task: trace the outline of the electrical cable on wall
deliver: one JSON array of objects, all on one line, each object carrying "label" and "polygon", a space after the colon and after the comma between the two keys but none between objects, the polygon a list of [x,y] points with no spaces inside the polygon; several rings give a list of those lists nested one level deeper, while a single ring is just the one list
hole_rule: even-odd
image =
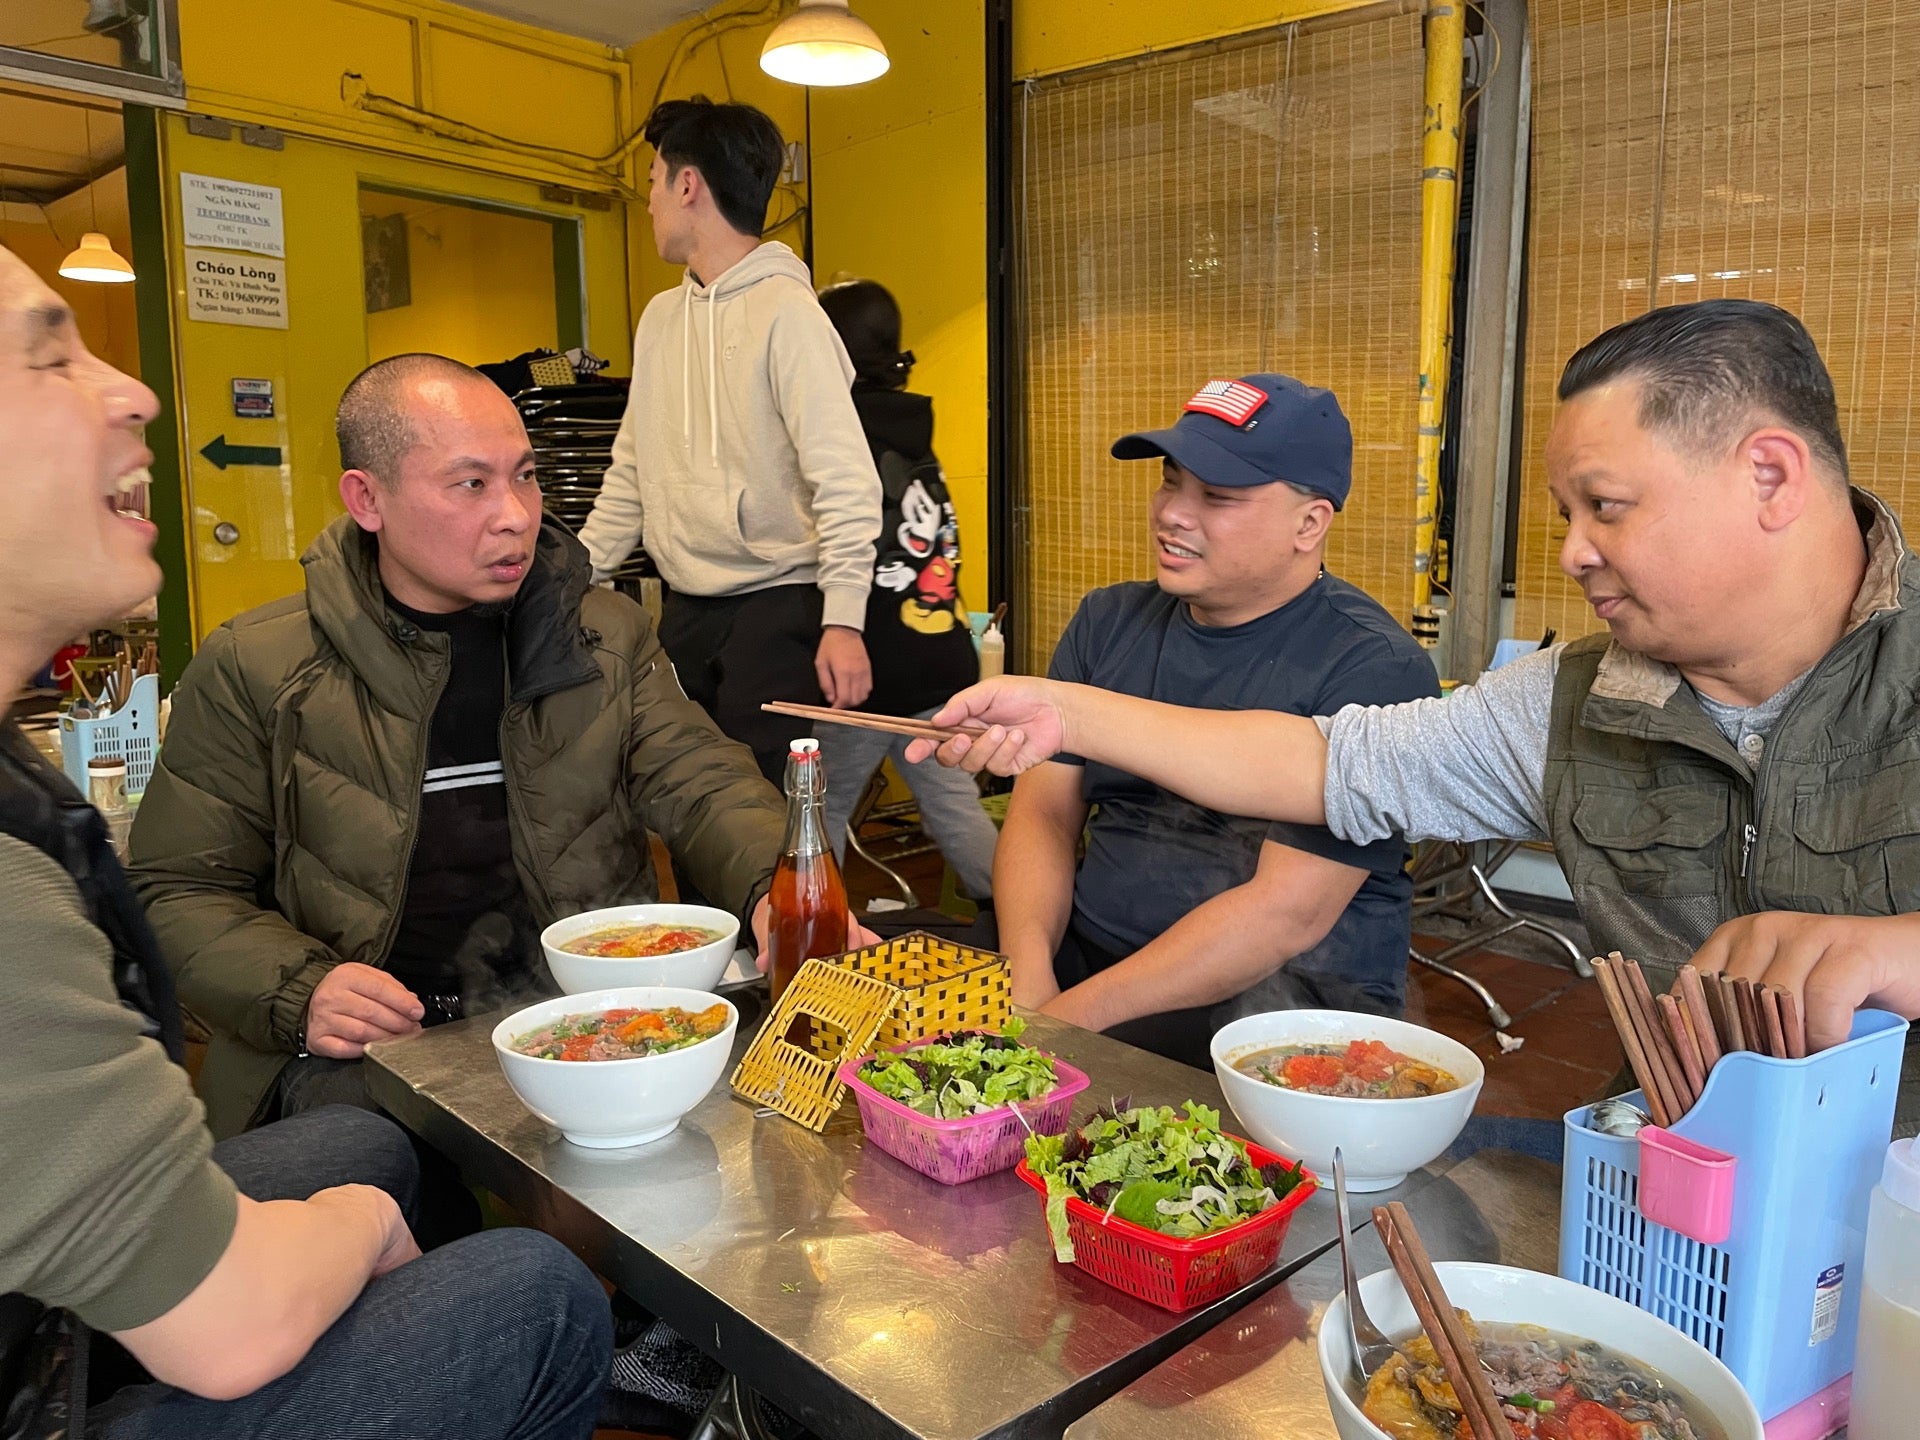
[{"label": "electrical cable on wall", "polygon": [[[501,149],[524,156],[557,160],[570,167],[586,167],[614,186],[625,199],[638,199],[640,193],[626,181],[623,167],[644,142],[643,130],[637,128],[609,152],[599,156],[513,139],[373,91],[358,72],[346,71],[342,76],[341,97],[349,106],[400,121],[456,142]],[[759,24],[771,18],[779,10],[779,0],[766,0],[753,8],[712,16],[685,32],[661,73],[646,115],[658,106],[673,75],[699,48],[726,33]],[[789,225],[797,215],[781,223]]]},{"label": "electrical cable on wall", "polygon": [[[637,129],[607,154],[598,156],[516,140],[372,91],[358,72],[343,72],[341,91],[343,101],[352,107],[390,118],[454,141],[562,163],[569,168],[588,168],[596,184],[609,184],[624,200],[637,201],[645,194],[627,181],[623,167],[644,142],[644,130]],[[674,75],[702,47],[728,33],[762,24],[778,12],[781,0],[766,0],[757,6],[713,16],[690,28],[679,40],[662,71],[645,114],[650,115],[658,105]],[[792,209],[763,228],[762,236],[771,236],[810,219],[810,199],[795,182],[781,182],[775,190],[791,199]],[[726,99],[734,98],[722,51],[722,93]]]}]

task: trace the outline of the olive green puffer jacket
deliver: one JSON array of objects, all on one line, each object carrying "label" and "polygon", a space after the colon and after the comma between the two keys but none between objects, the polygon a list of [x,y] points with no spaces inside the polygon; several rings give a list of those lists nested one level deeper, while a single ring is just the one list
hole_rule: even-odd
[{"label": "olive green puffer jacket", "polygon": [[[398,926],[418,827],[429,725],[450,665],[446,636],[422,631],[386,608],[373,539],[343,516],[305,553],[306,592],[241,615],[209,635],[175,688],[170,729],[132,834],[132,875],[185,1003],[215,1032],[199,1083],[215,1136],[231,1136],[263,1117],[280,1071],[295,1052],[309,997],[321,977],[343,960],[384,966]],[[624,597],[591,588],[585,548],[549,521],[507,626],[509,688],[501,736],[515,862],[539,923],[591,908],[658,898],[647,830],[659,832],[696,885],[716,903],[743,914],[765,889],[783,840],[784,805],[743,746],[726,739],[681,691],[644,611]]]}]

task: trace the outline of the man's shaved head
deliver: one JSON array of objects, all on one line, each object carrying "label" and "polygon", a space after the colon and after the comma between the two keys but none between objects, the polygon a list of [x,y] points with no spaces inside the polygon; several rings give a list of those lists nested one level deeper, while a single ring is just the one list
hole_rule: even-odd
[{"label": "man's shaved head", "polygon": [[408,386],[421,379],[470,380],[491,387],[493,383],[474,368],[445,356],[428,353],[407,353],[381,360],[366,368],[349,384],[340,401],[336,418],[336,434],[344,470],[364,470],[390,488],[398,484],[402,459],[419,439],[408,417]]}]

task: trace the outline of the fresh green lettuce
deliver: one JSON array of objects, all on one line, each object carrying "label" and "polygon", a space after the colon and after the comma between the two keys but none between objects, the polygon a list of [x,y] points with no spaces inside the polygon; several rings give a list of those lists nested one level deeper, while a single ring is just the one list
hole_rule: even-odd
[{"label": "fresh green lettuce", "polygon": [[1010,1018],[997,1036],[984,1032],[962,1032],[944,1041],[877,1057],[862,1067],[859,1078],[886,1097],[933,1118],[952,1120],[988,1112],[1013,1103],[1038,1099],[1050,1093],[1059,1084],[1051,1056],[1017,1043],[1027,1024],[1018,1016]]},{"label": "fresh green lettuce", "polygon": [[1189,1100],[1182,1116],[1169,1107],[1126,1108],[1124,1101],[1098,1111],[1076,1129],[1059,1136],[1031,1136],[1026,1143],[1028,1167],[1047,1183],[1046,1219],[1057,1258],[1070,1262],[1074,1253],[1067,1222],[1066,1201],[1071,1195],[1121,1219],[1179,1238],[1191,1238],[1235,1224],[1264,1211],[1303,1182],[1304,1168],[1284,1161],[1256,1168],[1242,1143],[1221,1133],[1219,1112]]}]

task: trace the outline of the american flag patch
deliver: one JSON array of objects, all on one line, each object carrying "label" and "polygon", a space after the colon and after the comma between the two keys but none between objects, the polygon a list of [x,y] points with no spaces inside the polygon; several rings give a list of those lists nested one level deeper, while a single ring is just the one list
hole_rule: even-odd
[{"label": "american flag patch", "polygon": [[1204,385],[1184,406],[1185,411],[1212,415],[1236,427],[1244,426],[1257,410],[1267,402],[1269,397],[1260,389],[1237,380],[1215,380]]}]

